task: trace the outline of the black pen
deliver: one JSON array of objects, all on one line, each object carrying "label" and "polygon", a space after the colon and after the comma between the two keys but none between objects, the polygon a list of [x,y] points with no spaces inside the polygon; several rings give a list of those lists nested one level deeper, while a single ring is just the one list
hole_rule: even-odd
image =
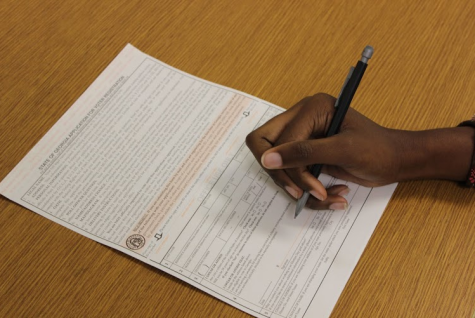
[{"label": "black pen", "polygon": [[[329,137],[337,134],[343,121],[355,93],[366,69],[368,61],[372,56],[373,52],[373,48],[367,45],[363,51],[361,59],[357,63],[356,67],[351,67],[351,68],[338,98],[335,103],[335,107],[336,109],[328,130],[325,137]],[[298,216],[307,202],[309,195],[309,191],[304,191],[302,196],[297,202],[294,219]],[[310,171],[314,177],[318,178],[322,169],[323,164],[316,164],[309,168]]]}]

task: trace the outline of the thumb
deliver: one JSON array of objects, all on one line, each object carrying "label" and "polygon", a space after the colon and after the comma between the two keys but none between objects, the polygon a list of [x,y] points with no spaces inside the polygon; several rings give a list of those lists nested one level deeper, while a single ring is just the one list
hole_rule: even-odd
[{"label": "thumb", "polygon": [[348,157],[348,144],[341,135],[336,135],[328,138],[310,140],[289,142],[267,150],[261,157],[261,162],[264,167],[268,169],[282,169],[304,167],[316,164],[326,164],[339,166],[343,164]]}]

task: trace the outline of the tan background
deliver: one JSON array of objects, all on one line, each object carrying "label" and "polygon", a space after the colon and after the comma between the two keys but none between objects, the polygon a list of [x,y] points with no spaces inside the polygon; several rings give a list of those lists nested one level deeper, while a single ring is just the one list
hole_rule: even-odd
[{"label": "tan background", "polygon": [[[1,0],[0,5],[0,180],[8,173],[60,117],[128,42],[145,52],[173,66],[197,76],[249,93],[284,107],[289,107],[303,97],[320,91],[337,94],[349,67],[356,62],[363,47],[368,44],[375,46],[375,53],[352,106],[379,123],[395,128],[421,129],[456,125],[475,113],[475,2],[471,0],[337,1],[333,0],[285,1],[223,1],[165,1]],[[247,315],[162,272],[68,230],[1,197],[0,202],[0,316],[76,316],[243,317]],[[333,317],[470,317],[475,307],[475,192],[441,180],[400,184],[333,312]]]}]

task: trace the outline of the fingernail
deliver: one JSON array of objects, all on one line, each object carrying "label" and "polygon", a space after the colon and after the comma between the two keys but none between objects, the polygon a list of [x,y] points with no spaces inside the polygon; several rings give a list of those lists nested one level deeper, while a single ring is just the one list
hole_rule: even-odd
[{"label": "fingernail", "polygon": [[346,210],[348,206],[348,204],[346,203],[341,203],[337,202],[339,203],[334,203],[329,206],[329,209],[334,210]]},{"label": "fingernail", "polygon": [[310,194],[319,200],[322,201],[324,200],[324,196],[321,194],[315,191],[316,190],[313,190],[309,191]]},{"label": "fingernail", "polygon": [[266,154],[262,157],[261,161],[264,167],[269,168],[278,168],[282,166],[282,159],[280,155],[280,154],[273,152],[275,153],[270,153]]},{"label": "fingernail", "polygon": [[294,189],[289,186],[285,186],[285,190],[293,197],[296,199],[298,198],[298,192]]},{"label": "fingernail", "polygon": [[347,188],[343,190],[338,193],[339,196],[344,196],[348,194],[349,194],[350,190],[351,189]]}]

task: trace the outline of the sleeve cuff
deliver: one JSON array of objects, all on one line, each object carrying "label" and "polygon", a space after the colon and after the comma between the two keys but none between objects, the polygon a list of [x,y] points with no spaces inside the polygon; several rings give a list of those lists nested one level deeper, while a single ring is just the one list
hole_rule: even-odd
[{"label": "sleeve cuff", "polygon": [[[474,151],[472,154],[471,162],[471,166],[466,179],[464,183],[463,181],[462,184],[468,187],[475,187],[475,144],[474,146]],[[471,127],[475,129],[475,115],[471,120],[465,121],[459,124],[458,127],[467,126]]]}]

